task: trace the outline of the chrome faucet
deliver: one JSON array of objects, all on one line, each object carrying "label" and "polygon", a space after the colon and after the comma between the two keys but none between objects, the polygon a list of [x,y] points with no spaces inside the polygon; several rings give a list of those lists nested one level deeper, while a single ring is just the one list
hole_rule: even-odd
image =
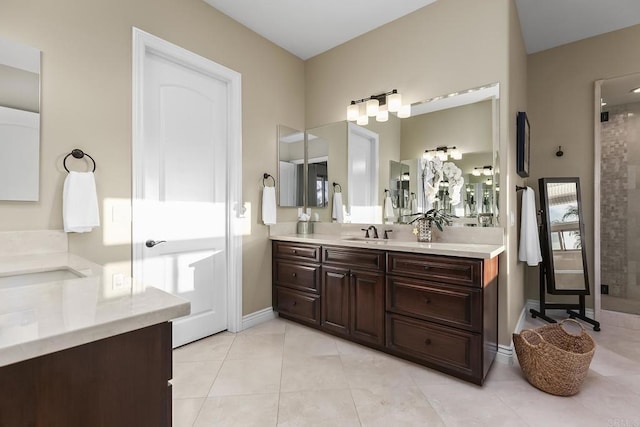
[{"label": "chrome faucet", "polygon": [[367,231],[372,230],[373,230],[373,238],[379,238],[377,228],[373,225],[372,225],[368,227]]}]

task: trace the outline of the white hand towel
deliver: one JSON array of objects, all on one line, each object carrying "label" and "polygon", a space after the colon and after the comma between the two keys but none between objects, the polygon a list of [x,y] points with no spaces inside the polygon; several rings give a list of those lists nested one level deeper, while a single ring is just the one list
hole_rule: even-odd
[{"label": "white hand towel", "polygon": [[387,196],[384,201],[383,216],[387,221],[392,221],[395,219],[395,215],[391,198],[390,196]]},{"label": "white hand towel", "polygon": [[63,217],[64,231],[80,233],[92,231],[92,228],[100,225],[98,204],[95,180],[93,172],[80,172],[70,171],[65,180],[63,190]]},{"label": "white hand towel", "polygon": [[265,225],[276,225],[276,198],[275,187],[269,187],[265,186],[263,189],[262,212],[262,218]]},{"label": "white hand towel", "polygon": [[336,220],[337,223],[344,223],[343,203],[342,198],[342,193],[338,192],[334,192],[333,196],[333,200],[332,219]]},{"label": "white hand towel", "polygon": [[418,212],[417,200],[415,196],[413,196],[413,197],[411,200],[410,211],[411,209],[411,214],[417,214]]},{"label": "white hand towel", "polygon": [[523,192],[522,198],[521,217],[521,224],[519,248],[519,261],[525,261],[530,266],[537,266],[542,260],[538,230],[538,226],[536,213],[535,196],[534,190],[528,187]]}]

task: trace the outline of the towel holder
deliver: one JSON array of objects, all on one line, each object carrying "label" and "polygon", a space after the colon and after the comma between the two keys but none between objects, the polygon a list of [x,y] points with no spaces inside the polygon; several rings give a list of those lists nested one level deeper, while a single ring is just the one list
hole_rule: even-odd
[{"label": "towel holder", "polygon": [[81,159],[86,156],[87,157],[91,160],[93,164],[93,168],[92,172],[95,172],[96,168],[96,163],[94,159],[87,153],[86,153],[79,149],[73,149],[71,152],[64,157],[63,164],[64,169],[68,172],[70,172],[66,165],[66,161],[69,156],[72,156],[77,159]]},{"label": "towel holder", "polygon": [[516,188],[516,192],[523,190],[524,190],[528,187],[519,186],[517,185],[515,186]]},{"label": "towel holder", "polygon": [[273,180],[273,184],[274,188],[276,186],[276,182],[274,177],[271,175],[267,173],[264,173],[263,176],[263,187],[266,187],[265,180],[268,180],[266,179],[270,178]]},{"label": "towel holder", "polygon": [[[332,186],[333,184],[334,193],[337,192],[342,193],[342,189],[340,184],[335,182],[333,182]],[[338,191],[336,191],[336,187],[338,187]]]}]

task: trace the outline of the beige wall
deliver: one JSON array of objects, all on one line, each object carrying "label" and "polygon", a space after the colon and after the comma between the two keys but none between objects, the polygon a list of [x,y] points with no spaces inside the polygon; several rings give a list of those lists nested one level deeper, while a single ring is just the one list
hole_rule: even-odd
[{"label": "beige wall", "polygon": [[[403,103],[411,103],[460,90],[497,82],[501,83],[500,120],[499,131],[501,142],[501,170],[506,188],[513,188],[515,169],[511,144],[515,137],[515,110],[524,108],[525,94],[526,60],[516,10],[511,0],[491,0],[480,2],[473,0],[444,0],[437,2],[315,57],[305,62],[306,84],[306,125],[311,127],[344,119],[346,107],[351,99],[359,99],[373,93],[380,93],[396,88],[403,96]],[[500,343],[509,344],[512,332],[523,306],[523,270],[517,267],[514,241],[515,225],[510,225],[510,215],[516,212],[515,193],[507,197],[507,191],[501,191],[501,206],[507,206],[501,216],[509,246],[500,261]]]},{"label": "beige wall", "polygon": [[128,206],[131,194],[131,27],[135,26],[242,73],[243,155],[243,196],[250,213],[243,242],[243,313],[247,314],[271,305],[271,253],[267,227],[259,223],[259,198],[263,171],[277,176],[276,131],[279,122],[304,130],[304,65],[302,61],[215,10],[200,0],[116,0],[105,2],[3,0],[0,16],[0,36],[40,49],[42,53],[42,117],[40,201],[36,203],[0,202],[0,230],[62,229],[61,208],[61,191],[65,174],[61,160],[72,149],[78,147],[91,154],[97,162],[96,176],[101,209],[102,227],[89,234],[69,236],[70,250],[115,270],[130,271],[130,223],[112,221],[111,204]]},{"label": "beige wall", "polygon": [[[590,283],[593,291],[594,239],[593,231],[594,219],[593,209],[594,167],[594,81],[629,74],[640,71],[640,57],[637,49],[640,38],[640,25],[624,29],[534,54],[528,57],[528,115],[531,126],[531,174],[526,183],[538,190],[537,180],[541,177],[575,176],[580,178],[586,237]],[[527,298],[538,299],[537,286],[538,280],[537,269],[528,269],[527,280]],[[560,145],[565,153],[563,157],[556,157],[555,153]],[[593,305],[593,295],[588,300],[589,305]]]}]

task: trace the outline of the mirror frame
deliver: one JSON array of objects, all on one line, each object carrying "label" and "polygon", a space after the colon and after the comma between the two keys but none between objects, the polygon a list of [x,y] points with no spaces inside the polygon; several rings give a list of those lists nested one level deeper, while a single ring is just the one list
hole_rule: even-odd
[{"label": "mirror frame", "polygon": [[[539,184],[540,204],[542,212],[542,232],[540,236],[545,276],[547,287],[547,293],[554,295],[590,295],[590,289],[588,275],[587,253],[585,245],[585,235],[580,186],[580,181],[578,177],[558,177],[554,178],[539,178]],[[555,183],[574,183],[576,186],[578,215],[581,249],[583,275],[584,279],[584,289],[557,289],[555,279],[555,275],[551,234],[551,226],[549,212],[547,185]]]}]

